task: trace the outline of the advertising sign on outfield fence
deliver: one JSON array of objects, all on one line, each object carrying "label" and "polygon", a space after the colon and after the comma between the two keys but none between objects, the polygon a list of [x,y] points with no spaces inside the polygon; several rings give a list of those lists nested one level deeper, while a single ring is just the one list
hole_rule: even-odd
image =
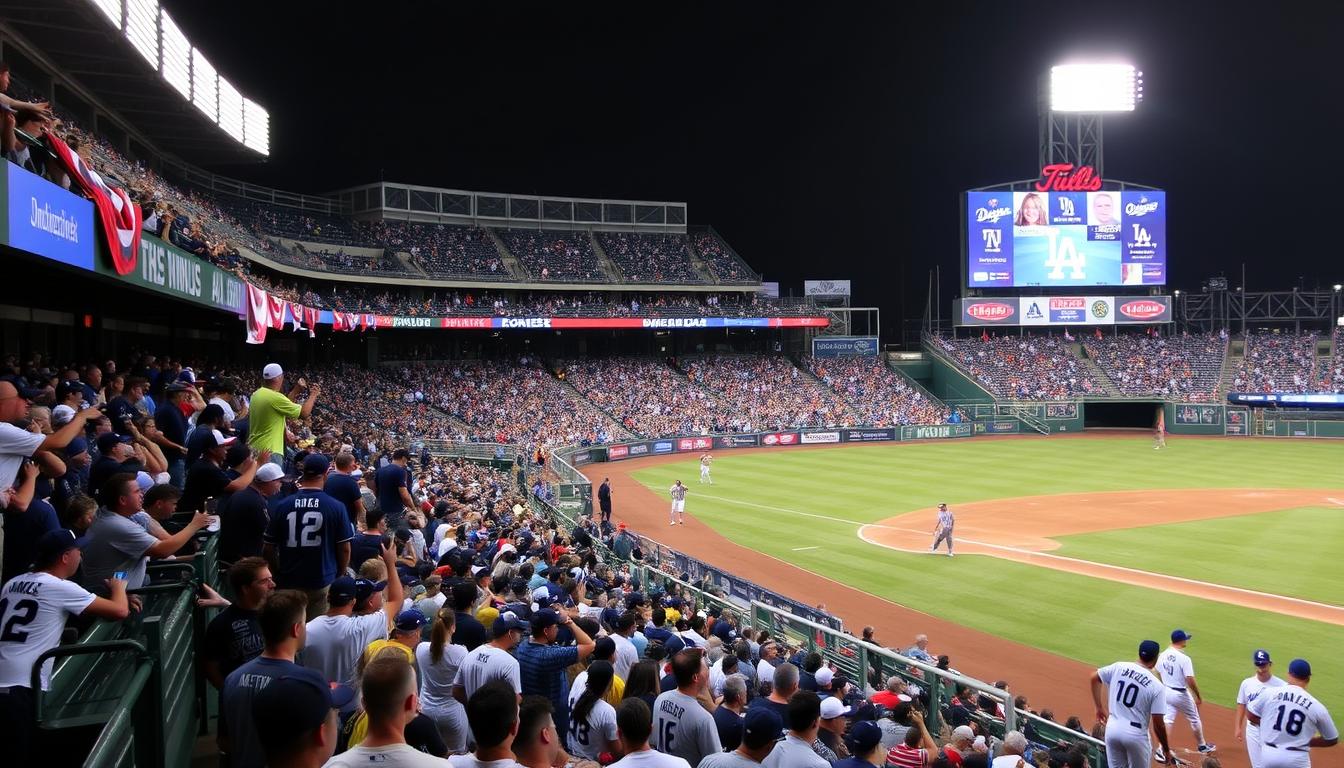
[{"label": "advertising sign on outfield fence", "polygon": [[712,436],[702,436],[700,437],[678,438],[676,447],[678,451],[699,451],[712,449],[714,444]]},{"label": "advertising sign on outfield fence", "polygon": [[809,431],[801,434],[800,442],[803,444],[822,444],[839,443],[842,439],[839,431]]},{"label": "advertising sign on outfield fence", "polygon": [[715,441],[715,447],[724,449],[737,448],[754,447],[759,445],[759,436],[754,434],[740,434],[738,435],[725,435],[717,437]]},{"label": "advertising sign on outfield fence", "polygon": [[629,453],[629,447],[625,445],[613,445],[608,448],[607,455],[608,461],[614,461],[627,458]]},{"label": "advertising sign on outfield fence", "polygon": [[961,437],[969,437],[973,435],[973,426],[967,422],[959,424],[948,424],[905,426],[901,427],[901,440],[938,439]]},{"label": "advertising sign on outfield fence", "polygon": [[782,446],[798,444],[799,435],[795,432],[785,432],[783,433],[768,433],[761,436],[761,444],[765,446]]},{"label": "advertising sign on outfield fence", "polygon": [[656,454],[663,454],[673,452],[674,448],[673,442],[669,440],[660,440],[662,441],[657,441],[652,444],[652,452]]},{"label": "advertising sign on outfield fence", "polygon": [[843,431],[843,437],[846,442],[867,442],[890,441],[896,440],[896,433],[895,429],[887,428],[881,429],[848,429]]}]

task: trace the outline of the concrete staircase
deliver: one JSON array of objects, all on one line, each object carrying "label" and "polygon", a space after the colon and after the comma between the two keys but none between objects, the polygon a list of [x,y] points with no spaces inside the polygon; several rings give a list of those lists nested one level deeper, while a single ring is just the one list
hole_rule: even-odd
[{"label": "concrete staircase", "polygon": [[512,277],[521,281],[528,281],[532,277],[526,268],[518,258],[511,253],[493,227],[482,227],[492,241],[500,256],[502,264]]},{"label": "concrete staircase", "polygon": [[1231,391],[1235,377],[1245,358],[1245,340],[1229,339],[1227,355],[1225,355],[1224,362],[1220,379],[1219,390],[1220,399]]},{"label": "concrete staircase", "polygon": [[595,253],[597,255],[599,266],[606,275],[614,282],[626,282],[625,276],[617,266],[610,258],[602,247],[598,239],[590,232],[586,233],[590,240]]},{"label": "concrete staircase", "polygon": [[1069,345],[1072,353],[1079,359],[1081,366],[1101,388],[1100,395],[1107,397],[1119,397],[1124,396],[1116,385],[1097,363],[1085,352],[1081,342],[1075,342]]},{"label": "concrete staircase", "polygon": [[691,238],[687,234],[687,249],[690,261],[692,267],[704,282],[711,284],[717,282],[717,278],[700,256],[691,241]]}]

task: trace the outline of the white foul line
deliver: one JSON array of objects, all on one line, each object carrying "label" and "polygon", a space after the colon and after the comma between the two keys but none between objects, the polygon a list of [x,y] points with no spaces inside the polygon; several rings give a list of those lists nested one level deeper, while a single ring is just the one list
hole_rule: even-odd
[{"label": "white foul line", "polygon": [[[1077,563],[1098,568],[1171,580],[1184,583],[1264,597],[1339,611],[1344,611],[1341,606],[1298,598],[1171,575],[1057,555],[1039,551],[994,544],[960,537],[963,542],[1003,551],[1066,562]],[[761,504],[705,494],[698,495],[730,503],[838,522],[859,526],[858,537],[867,543],[893,550],[913,553],[918,551],[891,546],[870,540],[864,534],[865,528],[876,528],[923,535],[933,535],[928,531],[904,528],[876,523],[867,523],[780,507]]]},{"label": "white foul line", "polygon": [[806,547],[793,548],[791,551],[799,552],[800,551],[804,551],[817,549],[820,547],[814,546],[808,546]]}]

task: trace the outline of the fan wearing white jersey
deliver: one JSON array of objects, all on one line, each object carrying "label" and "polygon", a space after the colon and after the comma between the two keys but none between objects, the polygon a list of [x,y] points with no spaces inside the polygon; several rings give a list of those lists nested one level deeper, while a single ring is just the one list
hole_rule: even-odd
[{"label": "fan wearing white jersey", "polygon": [[1263,768],[1311,768],[1310,749],[1332,747],[1339,743],[1339,733],[1328,711],[1321,702],[1306,691],[1311,679],[1311,665],[1304,659],[1295,659],[1289,664],[1287,685],[1267,690],[1248,705],[1248,721],[1260,728],[1261,748],[1260,757]]},{"label": "fan wearing white jersey", "polygon": [[1261,768],[1260,754],[1261,750],[1260,731],[1259,726],[1247,722],[1248,706],[1269,690],[1286,685],[1284,680],[1272,674],[1272,662],[1268,651],[1261,649],[1253,653],[1253,661],[1257,673],[1245,679],[1240,685],[1236,701],[1237,705],[1235,720],[1234,739],[1241,741],[1244,733],[1247,752],[1252,768]]},{"label": "fan wearing white jersey", "polygon": [[710,474],[711,470],[711,465],[713,458],[711,454],[707,452],[701,455],[700,460],[700,482],[713,485],[713,481]]},{"label": "fan wearing white jersey", "polygon": [[1150,721],[1165,757],[1160,760],[1175,765],[1176,759],[1168,743],[1167,732],[1162,716],[1165,711],[1165,688],[1152,671],[1158,657],[1159,645],[1155,641],[1146,640],[1139,644],[1138,662],[1117,662],[1097,670],[1091,677],[1090,684],[1098,722],[1105,722],[1105,741],[1108,768],[1148,768],[1153,758],[1149,729]]},{"label": "fan wearing white jersey", "polygon": [[1192,636],[1180,628],[1171,632],[1171,644],[1159,659],[1158,668],[1163,684],[1167,687],[1165,724],[1169,728],[1174,725],[1177,713],[1186,716],[1195,735],[1200,754],[1209,754],[1216,751],[1216,745],[1206,742],[1199,710],[1202,703],[1202,696],[1196,682],[1192,660],[1183,650]]},{"label": "fan wearing white jersey", "polygon": [[[117,621],[125,619],[130,612],[125,578],[106,579],[109,598],[97,597],[70,580],[80,567],[82,542],[70,530],[58,529],[44,534],[37,542],[33,571],[12,577],[0,592],[0,743],[4,744],[8,765],[28,765],[35,733],[35,695],[31,687],[33,668],[39,656],[58,645],[68,618],[85,614]],[[49,687],[52,659],[42,666],[39,683],[44,691]]]}]

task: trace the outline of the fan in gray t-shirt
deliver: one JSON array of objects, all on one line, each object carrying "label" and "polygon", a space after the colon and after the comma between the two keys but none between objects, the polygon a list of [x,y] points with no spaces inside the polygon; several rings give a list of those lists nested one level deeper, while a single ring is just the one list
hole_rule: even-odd
[{"label": "fan in gray t-shirt", "polygon": [[678,689],[665,692],[658,696],[653,705],[653,745],[658,751],[683,758],[692,766],[698,766],[706,756],[721,753],[722,748],[713,716],[702,706],[695,696],[705,690],[709,680],[709,670],[702,653],[697,649],[686,649],[673,655],[672,670],[678,685]]}]

